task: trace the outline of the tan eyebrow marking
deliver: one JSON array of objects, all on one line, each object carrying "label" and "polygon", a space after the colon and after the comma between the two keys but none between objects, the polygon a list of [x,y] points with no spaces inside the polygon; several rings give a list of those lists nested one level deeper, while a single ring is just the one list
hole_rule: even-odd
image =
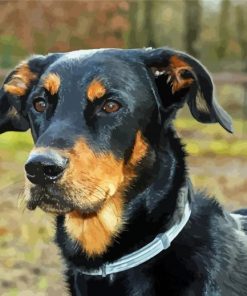
[{"label": "tan eyebrow marking", "polygon": [[95,100],[100,98],[104,96],[106,92],[106,89],[102,82],[97,80],[93,80],[89,85],[87,91],[87,95],[88,99],[92,102]]},{"label": "tan eyebrow marking", "polygon": [[27,63],[23,61],[16,69],[16,70],[15,74],[11,77],[10,81],[5,84],[4,85],[4,90],[9,93],[13,95],[21,96],[25,95],[31,82],[37,78],[37,75],[31,71]]},{"label": "tan eyebrow marking", "polygon": [[44,78],[43,83],[43,85],[46,90],[50,92],[51,95],[55,95],[58,91],[61,83],[60,76],[58,74],[54,73],[50,73]]}]

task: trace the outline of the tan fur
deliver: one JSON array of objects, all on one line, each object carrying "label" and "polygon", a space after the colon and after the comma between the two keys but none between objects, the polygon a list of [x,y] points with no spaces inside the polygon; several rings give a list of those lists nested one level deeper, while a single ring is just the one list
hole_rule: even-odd
[{"label": "tan fur", "polygon": [[122,195],[116,194],[108,200],[100,210],[100,211],[93,215],[84,216],[75,211],[66,215],[65,226],[68,234],[77,240],[85,251],[88,256],[90,257],[104,253],[112,242],[113,238],[116,237],[121,230],[123,226],[123,221],[122,217],[123,205],[124,201]]},{"label": "tan fur", "polygon": [[102,82],[97,80],[93,80],[88,87],[87,91],[87,95],[88,99],[92,102],[95,100],[100,98],[104,96],[106,92],[106,88],[105,87],[102,83]]},{"label": "tan fur", "polygon": [[14,95],[21,96],[25,95],[29,86],[31,82],[37,78],[37,75],[31,71],[27,63],[25,62],[24,62],[18,66],[15,73],[11,78],[11,79],[8,83],[4,84],[4,90],[9,93]]},{"label": "tan fur", "polygon": [[129,163],[134,166],[139,163],[138,162],[142,160],[146,154],[148,150],[148,145],[143,138],[143,137],[140,131],[138,131],[136,135],[135,143],[131,157]]},{"label": "tan fur", "polygon": [[186,67],[190,67],[190,66],[176,55],[175,55],[171,57],[169,61],[170,66],[172,66],[174,68]]},{"label": "tan fur", "polygon": [[178,56],[175,55],[171,57],[169,61],[169,65],[166,70],[171,79],[172,93],[174,93],[182,89],[191,85],[194,80],[191,78],[186,79],[181,76],[181,75],[184,70],[188,70],[192,72],[192,68],[185,62],[178,57]]},{"label": "tan fur", "polygon": [[[124,223],[122,215],[124,203],[124,192],[126,188],[136,176],[135,167],[145,156],[148,150],[148,145],[143,138],[140,131],[136,134],[136,140],[131,157],[128,163],[125,165],[122,160],[116,160],[111,154],[98,156],[93,156],[91,149],[83,142],[77,143],[74,150],[70,155],[70,161],[72,161],[72,165],[64,176],[65,181],[72,184],[71,190],[75,190],[78,194],[77,185],[81,189],[84,187],[88,195],[84,196],[76,196],[77,202],[86,203],[82,200],[86,198],[91,205],[95,202],[95,195],[86,189],[92,187],[91,183],[84,179],[86,174],[89,178],[90,174],[95,181],[94,187],[100,183],[100,187],[104,189],[106,196],[105,200],[101,195],[103,203],[101,209],[94,214],[86,216],[75,212],[67,214],[65,224],[68,234],[73,238],[80,242],[82,247],[88,256],[100,255],[106,251],[108,246],[112,243],[113,238],[117,236],[120,231],[123,227]],[[83,174],[81,170],[85,171]],[[78,155],[79,150],[80,154]]]},{"label": "tan fur", "polygon": [[[71,201],[75,205],[82,209],[91,209],[91,214],[83,214],[78,211],[71,212],[65,215],[65,228],[70,237],[78,242],[89,257],[97,256],[105,252],[123,228],[125,222],[123,218],[123,209],[125,201],[124,194],[126,189],[130,183],[136,176],[135,168],[146,155],[148,151],[148,145],[144,139],[141,132],[137,131],[135,142],[131,156],[127,164],[121,159],[117,159],[111,152],[103,153],[94,153],[86,141],[82,139],[78,140],[72,149],[68,150],[62,150],[51,148],[42,147],[33,149],[32,153],[42,153],[54,150],[61,155],[69,158],[69,165],[60,181],[58,182],[58,186],[64,189],[66,195]],[[31,186],[27,180],[26,189],[26,203],[31,198],[29,192]]]},{"label": "tan fur", "polygon": [[58,91],[60,86],[61,81],[59,75],[55,73],[50,73],[44,78],[43,83],[43,85],[46,90],[50,92],[51,95],[55,95]]}]

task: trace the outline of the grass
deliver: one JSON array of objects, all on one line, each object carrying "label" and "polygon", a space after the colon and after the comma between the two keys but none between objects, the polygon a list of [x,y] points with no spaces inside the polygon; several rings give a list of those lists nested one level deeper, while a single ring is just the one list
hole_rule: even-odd
[{"label": "grass", "polygon": [[217,124],[210,125],[206,125],[195,122],[194,118],[186,119],[182,119],[178,118],[176,121],[176,126],[180,133],[183,135],[184,141],[187,145],[187,150],[191,155],[196,156],[209,156],[216,155],[230,157],[247,157],[247,137],[245,137],[243,133],[243,129],[244,125],[242,120],[234,120],[234,134],[228,134],[222,127]]}]

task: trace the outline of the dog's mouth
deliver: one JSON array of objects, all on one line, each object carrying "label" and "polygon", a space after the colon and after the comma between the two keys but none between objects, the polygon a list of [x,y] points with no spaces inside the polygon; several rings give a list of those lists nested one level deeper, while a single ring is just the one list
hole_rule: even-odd
[{"label": "dog's mouth", "polygon": [[107,197],[102,195],[101,197],[90,201],[86,196],[86,192],[82,190],[80,192],[76,192],[76,196],[80,196],[80,200],[75,200],[74,197],[75,193],[62,187],[55,185],[51,184],[44,187],[36,185],[28,189],[29,192],[27,200],[26,205],[29,210],[34,210],[38,207],[44,211],[48,213],[57,214],[66,214],[71,212],[76,211],[83,215],[92,214],[98,212],[103,205]]},{"label": "dog's mouth", "polygon": [[30,210],[34,210],[38,207],[42,209],[44,211],[49,213],[60,214],[65,214],[70,212],[74,210],[74,206],[70,203],[65,200],[65,199],[55,195],[51,195],[46,191],[48,190],[42,190],[41,188],[41,191],[39,195],[35,195],[30,198],[27,202],[27,208]]}]

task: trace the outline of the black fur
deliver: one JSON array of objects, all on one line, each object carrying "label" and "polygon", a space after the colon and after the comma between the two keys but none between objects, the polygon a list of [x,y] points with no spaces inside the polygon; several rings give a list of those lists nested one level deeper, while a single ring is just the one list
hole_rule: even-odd
[{"label": "black fur", "polygon": [[[107,262],[111,262],[142,247],[154,239],[157,234],[166,230],[174,212],[179,191],[188,178],[185,149],[178,138],[172,122],[178,109],[188,102],[192,114],[197,120],[206,123],[219,122],[227,131],[232,131],[230,118],[213,97],[213,86],[210,76],[200,63],[186,54],[163,48],[155,50],[117,50],[81,51],[73,53],[33,57],[28,61],[31,70],[38,74],[22,100],[21,107],[17,97],[5,93],[2,88],[0,100],[0,132],[11,130],[25,130],[30,127],[37,147],[45,147],[67,149],[72,147],[78,138],[85,137],[94,151],[111,151],[116,158],[123,159],[127,162],[132,152],[136,132],[140,130],[149,146],[148,153],[136,169],[138,176],[126,190],[124,216],[127,223],[124,230],[103,255],[89,258],[78,244],[67,235],[64,226],[64,215],[57,215],[56,242],[61,251],[66,267],[65,276],[71,296],[102,295],[136,296],[141,295],[156,296],[171,295],[196,296],[201,295],[218,296],[247,296],[247,238],[246,234],[247,216],[246,210],[241,210],[232,215],[226,211],[212,198],[201,192],[196,192],[191,203],[192,213],[187,224],[168,249],[144,264],[120,273],[105,277],[84,275],[77,271],[81,268],[96,268]],[[170,64],[170,59],[175,56],[190,67],[181,74],[182,79],[193,78],[193,84],[174,92],[168,80],[170,74],[166,71]],[[92,103],[87,101],[85,96],[87,84],[96,77],[102,79],[110,92],[100,102]],[[50,72],[57,72],[61,78],[61,87],[57,95],[51,98],[41,86],[42,76]],[[119,100],[123,107],[115,114],[106,115],[101,112],[95,113],[104,100],[110,99]],[[50,104],[47,113],[39,114],[33,110],[33,99],[41,96]],[[9,118],[7,113],[12,103],[19,111],[19,118]],[[205,108],[199,108],[197,102],[199,92]],[[156,78],[153,74],[153,68],[161,72]],[[64,197],[60,189],[61,207]],[[20,120],[25,123],[20,127]],[[11,78],[12,72],[5,82]]]}]

